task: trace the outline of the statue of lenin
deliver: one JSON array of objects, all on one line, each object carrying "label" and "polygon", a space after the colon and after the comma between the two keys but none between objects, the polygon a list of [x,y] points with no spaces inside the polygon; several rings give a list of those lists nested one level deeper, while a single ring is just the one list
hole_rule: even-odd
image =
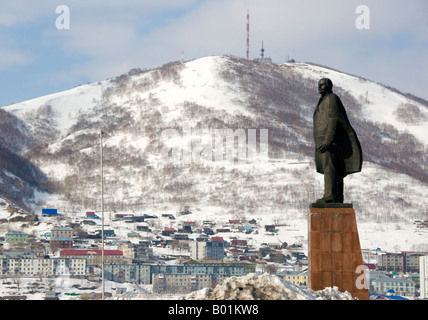
[{"label": "statue of lenin", "polygon": [[332,92],[333,86],[332,81],[327,78],[322,78],[318,84],[318,91],[321,96],[318,103],[313,117],[315,148],[315,162],[317,172],[324,174],[324,196],[316,201],[318,203],[343,203],[343,180],[346,175],[362,171],[362,152],[360,144],[356,134],[349,121],[343,105],[339,97]]}]

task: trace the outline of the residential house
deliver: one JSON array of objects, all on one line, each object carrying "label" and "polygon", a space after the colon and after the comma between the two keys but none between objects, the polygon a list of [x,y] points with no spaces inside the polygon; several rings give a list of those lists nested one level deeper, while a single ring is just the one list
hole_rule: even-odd
[{"label": "residential house", "polygon": [[12,243],[27,242],[28,238],[28,234],[24,232],[18,231],[10,231],[6,233],[5,238],[5,242],[8,243]]},{"label": "residential house", "polygon": [[86,212],[86,218],[93,219],[99,219],[99,217],[94,213],[96,212]]},{"label": "residential house", "polygon": [[274,225],[265,225],[265,231],[268,232],[276,232],[276,226]]},{"label": "residential house", "polygon": [[140,234],[136,232],[131,232],[127,233],[127,236],[131,238],[136,238],[140,237]]},{"label": "residential house", "polygon": [[81,223],[81,224],[86,225],[95,225],[98,224],[94,221],[90,220],[83,220]]},{"label": "residential house", "polygon": [[137,231],[150,232],[151,232],[151,228],[150,230],[149,226],[145,225],[139,225],[136,227]]},{"label": "residential house", "polygon": [[54,227],[51,231],[51,237],[53,238],[59,236],[66,236],[70,238],[74,237],[73,236],[73,229],[68,227]]},{"label": "residential house", "polygon": [[298,286],[307,286],[308,284],[308,271],[306,270],[304,271],[284,271],[280,273],[277,274],[277,276],[281,277],[285,280],[290,282]]},{"label": "residential house", "polygon": [[110,237],[114,237],[116,236],[114,230],[107,230],[101,231],[103,230],[97,230],[97,234],[101,236],[102,236],[103,233],[105,238]]},{"label": "residential house", "polygon": [[231,244],[234,246],[242,246],[246,247],[247,245],[247,240],[233,239],[232,238]]},{"label": "residential house", "polygon": [[176,231],[176,229],[167,227],[166,226],[162,232],[162,235],[165,236],[169,236],[173,235]]}]

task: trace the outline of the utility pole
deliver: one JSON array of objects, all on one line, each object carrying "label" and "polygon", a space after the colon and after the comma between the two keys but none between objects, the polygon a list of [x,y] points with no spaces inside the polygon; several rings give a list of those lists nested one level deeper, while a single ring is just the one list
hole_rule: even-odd
[{"label": "utility pole", "polygon": [[101,259],[102,271],[102,300],[104,300],[105,296],[105,290],[104,269],[104,199],[103,188],[104,190],[103,167],[103,135],[104,133],[101,129],[100,134],[100,151],[101,175],[101,211],[102,233],[102,255]]}]

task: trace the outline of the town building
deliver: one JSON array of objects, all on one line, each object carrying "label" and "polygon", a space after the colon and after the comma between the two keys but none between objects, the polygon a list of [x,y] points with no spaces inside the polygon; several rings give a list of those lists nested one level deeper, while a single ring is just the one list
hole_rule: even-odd
[{"label": "town building", "polygon": [[149,245],[148,243],[144,243],[144,242],[137,244],[135,244],[127,242],[128,243],[123,243],[119,244],[118,249],[122,251],[123,253],[124,258],[126,258],[130,261],[139,263],[144,262],[149,262],[155,260],[153,252],[153,250]]},{"label": "town building", "polygon": [[420,280],[420,298],[423,299],[428,299],[428,256],[420,256],[419,259],[419,264],[420,270],[419,268]]},{"label": "town building", "polygon": [[68,227],[54,227],[51,231],[51,237],[53,238],[59,236],[65,236],[71,238],[73,237],[73,229]]},{"label": "town building", "polygon": [[72,259],[50,258],[37,258],[35,254],[27,253],[13,252],[10,254],[3,252],[0,256],[0,275],[40,276],[55,276],[59,275],[82,276],[87,275],[86,264],[86,259]]},{"label": "town building", "polygon": [[27,242],[28,240],[28,234],[24,232],[18,231],[10,231],[6,233],[5,238],[5,242],[8,243],[14,243]]},{"label": "town building", "polygon": [[105,279],[121,283],[128,282],[128,283],[151,284],[151,270],[150,265],[136,264],[105,264],[104,269],[104,273]]},{"label": "town building", "polygon": [[94,213],[96,212],[86,212],[86,218],[93,219],[99,219],[99,217]]},{"label": "town building", "polygon": [[59,235],[51,238],[50,247],[53,249],[65,249],[70,248],[70,250],[73,246],[73,241],[69,236]]},{"label": "town building", "polygon": [[205,238],[197,238],[195,242],[190,243],[191,259],[196,260],[223,260],[225,256],[224,247],[224,242],[222,237],[212,237],[211,241]]},{"label": "town building", "polygon": [[100,236],[102,236],[104,233],[104,238],[113,237],[115,237],[116,236],[114,230],[97,230],[97,234]]},{"label": "town building", "polygon": [[192,262],[185,265],[160,265],[152,266],[151,270],[152,278],[152,289],[153,293],[181,294],[190,292],[204,288],[213,288],[217,285],[222,283],[225,279],[234,276],[242,276],[248,273],[255,271],[254,264],[248,263],[200,263]]},{"label": "town building", "polygon": [[[164,293],[167,294],[184,294],[203,289],[204,288],[210,288],[216,285],[218,283],[214,279],[214,275],[200,274],[195,275],[185,274],[179,274],[175,275],[162,273],[153,275],[153,283],[152,292],[160,294]],[[223,280],[220,276],[216,278]]]},{"label": "town building", "polygon": [[[69,250],[60,250],[60,257],[63,258],[86,259],[86,265],[96,265],[100,266],[102,262],[102,250],[96,249],[97,250],[86,249],[82,250],[74,249]],[[104,263],[127,263],[123,256],[123,252],[119,250],[104,250]]]},{"label": "town building", "polygon": [[153,292],[158,293],[187,293],[196,290],[217,285],[230,276],[241,276],[255,271],[254,265],[246,263],[200,263],[192,262],[187,264],[177,265],[120,264],[105,264],[104,270],[106,279],[117,282],[124,282],[146,284],[153,284]]},{"label": "town building", "polygon": [[372,280],[370,285],[373,293],[381,295],[386,295],[392,292],[396,295],[404,297],[414,297],[416,293],[415,285],[414,281],[407,279],[389,277],[385,275],[384,276],[380,276]]},{"label": "town building", "polygon": [[277,274],[277,276],[281,277],[285,280],[297,286],[307,286],[308,284],[308,274],[307,270],[303,271],[285,271]]},{"label": "town building", "polygon": [[52,258],[50,259],[21,259],[20,262],[19,272],[21,275],[36,276],[34,275],[41,276],[65,275],[76,276],[83,276],[87,274],[86,269],[86,259],[64,259]]},{"label": "town building", "polygon": [[388,252],[384,254],[378,256],[377,267],[381,270],[392,271],[413,272],[417,272],[419,269],[419,257],[428,255],[428,252],[424,252],[402,251],[404,252],[394,253]]},{"label": "town building", "polygon": [[3,259],[20,259],[18,258],[27,259],[33,259],[37,258],[37,255],[33,252],[14,251],[2,251],[4,252],[0,252],[0,260]]}]

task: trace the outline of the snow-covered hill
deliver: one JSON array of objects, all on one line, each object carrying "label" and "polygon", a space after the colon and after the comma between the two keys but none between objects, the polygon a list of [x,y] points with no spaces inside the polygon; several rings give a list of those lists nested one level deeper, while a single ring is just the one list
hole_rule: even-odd
[{"label": "snow-covered hill", "polygon": [[[363,172],[345,178],[345,201],[354,203],[357,212],[363,248],[379,247],[390,250],[427,249],[426,233],[416,225],[415,220],[428,220],[428,173],[426,169],[428,136],[428,103],[422,100],[361,78],[307,63],[266,64],[233,57],[214,56],[183,63],[171,63],[154,70],[133,69],[127,74],[100,82],[80,86],[69,90],[2,108],[25,122],[27,132],[34,140],[31,150],[23,149],[22,153],[48,177],[57,196],[39,192],[31,205],[35,213],[40,213],[42,207],[56,207],[67,216],[81,215],[87,209],[100,210],[100,131],[103,130],[105,191],[104,195],[106,211],[124,211],[145,214],[177,213],[187,207],[193,212],[192,219],[226,221],[233,218],[249,221],[253,218],[266,223],[279,222],[288,226],[280,231],[278,238],[291,243],[306,238],[306,216],[309,204],[322,195],[322,176],[316,173],[313,163],[312,116],[318,98],[316,83],[322,77],[332,78],[334,91],[342,98],[350,119],[360,138],[364,153]],[[244,130],[244,140],[250,140],[250,132],[257,134],[257,144],[264,129],[268,131],[269,159],[260,163],[252,158],[243,163],[207,157],[207,151],[211,150],[205,139],[211,143],[220,130]]]}]

